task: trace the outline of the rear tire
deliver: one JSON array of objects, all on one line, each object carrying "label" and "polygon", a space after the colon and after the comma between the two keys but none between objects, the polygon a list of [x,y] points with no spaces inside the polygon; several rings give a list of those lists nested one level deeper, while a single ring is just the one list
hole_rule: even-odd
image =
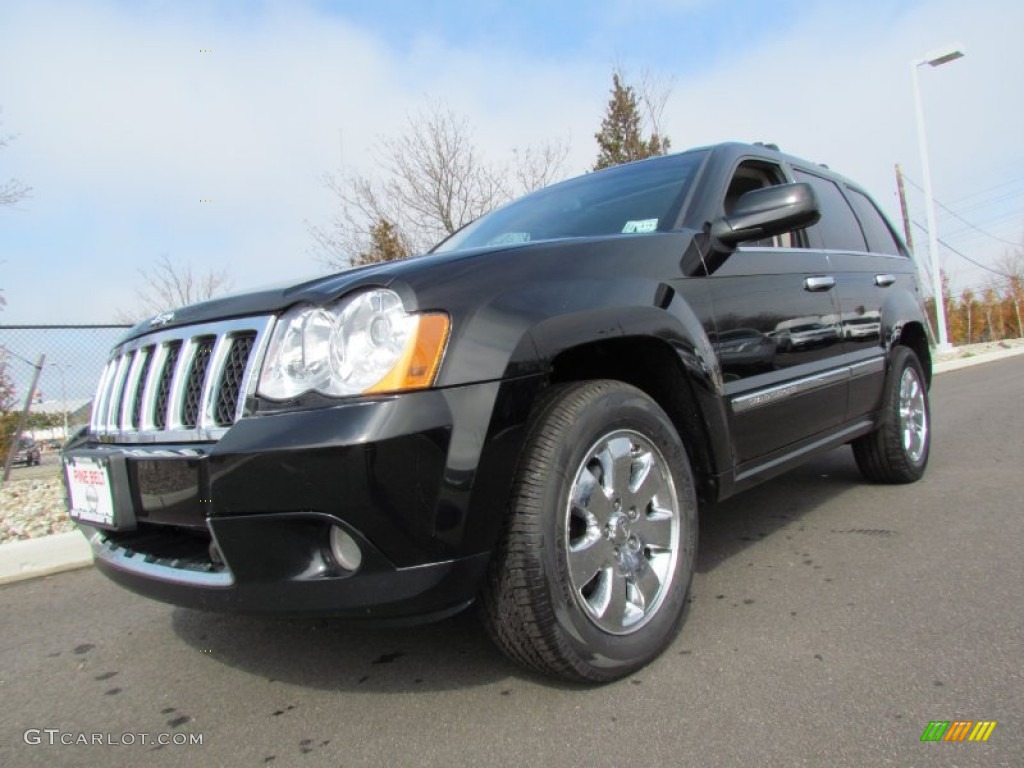
[{"label": "rear tire", "polygon": [[643,392],[619,381],[602,380],[554,386],[537,405],[518,466],[504,533],[493,560],[481,603],[483,616],[494,641],[510,658],[533,670],[576,682],[608,682],[628,675],[656,658],[675,637],[683,620],[694,567],[697,536],[697,503],[688,456],[670,420],[661,408]]},{"label": "rear tire", "polygon": [[892,353],[892,362],[884,393],[882,421],[876,430],[853,441],[852,446],[856,462],[863,476],[873,482],[895,484],[916,482],[923,475],[929,458],[931,429],[929,399],[923,368],[915,353],[907,347],[897,346]]}]

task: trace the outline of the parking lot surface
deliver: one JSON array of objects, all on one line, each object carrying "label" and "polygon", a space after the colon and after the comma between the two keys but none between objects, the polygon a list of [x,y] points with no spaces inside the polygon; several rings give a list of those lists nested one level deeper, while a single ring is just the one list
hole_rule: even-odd
[{"label": "parking lot surface", "polygon": [[[688,622],[665,656],[628,680],[599,688],[567,687],[520,671],[493,649],[471,612],[434,626],[393,630],[359,630],[328,620],[277,620],[202,614],[145,600],[117,587],[89,568],[0,588],[0,764],[7,766],[134,765],[449,765],[568,766],[580,765],[809,766],[1019,766],[1024,758],[1024,531],[1019,473],[1024,460],[1024,419],[1021,408],[1024,357],[942,375],[933,386],[933,455],[925,480],[912,486],[886,487],[863,484],[846,448],[703,513],[700,552]],[[921,734],[933,720],[997,721],[986,743],[922,743]],[[154,744],[160,734],[201,736],[202,744]],[[113,744],[60,744],[95,737]]]}]

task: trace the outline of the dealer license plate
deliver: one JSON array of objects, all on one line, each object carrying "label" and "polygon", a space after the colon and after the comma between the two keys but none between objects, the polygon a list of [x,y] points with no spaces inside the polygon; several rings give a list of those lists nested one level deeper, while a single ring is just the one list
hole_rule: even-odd
[{"label": "dealer license plate", "polygon": [[111,486],[108,469],[101,462],[87,458],[72,458],[67,461],[65,469],[67,478],[71,509],[69,514],[72,519],[111,528],[115,527],[115,518]]}]

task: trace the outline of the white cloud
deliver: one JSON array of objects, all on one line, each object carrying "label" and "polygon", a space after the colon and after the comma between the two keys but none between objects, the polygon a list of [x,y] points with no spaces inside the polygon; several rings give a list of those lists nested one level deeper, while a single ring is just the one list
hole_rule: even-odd
[{"label": "white cloud", "polygon": [[[317,271],[304,221],[324,221],[332,201],[316,178],[340,163],[365,167],[375,139],[400,131],[408,111],[440,97],[470,118],[481,147],[499,159],[514,145],[572,136],[571,169],[582,172],[594,159],[593,137],[604,107],[614,53],[528,55],[449,42],[427,34],[405,40],[387,39],[299,4],[270,4],[256,16],[219,14],[200,4],[131,11],[100,1],[76,4],[22,3],[0,9],[0,72],[4,72],[4,129],[22,134],[0,157],[4,174],[20,176],[37,190],[19,211],[0,211],[0,246],[8,321],[108,320],[117,308],[129,306],[137,268],[162,253],[231,270],[239,289]],[[717,67],[679,77],[665,119],[676,148],[728,139],[777,141],[783,149],[827,163],[865,184],[894,215],[892,165],[900,161],[912,177],[919,178],[910,89],[909,60],[951,39],[964,40],[968,58],[922,75],[937,196],[948,200],[984,185],[984,169],[998,168],[1008,152],[1020,168],[1019,136],[1024,135],[1024,55],[1014,36],[1024,25],[1024,8],[1010,2],[966,7],[954,2],[926,2],[890,21],[824,3],[784,33],[758,41],[739,39],[716,55]],[[671,62],[630,60],[626,64],[672,75]],[[680,57],[686,57],[686,35],[680,34]]]},{"label": "white cloud", "polygon": [[[728,64],[711,75],[681,83],[672,105],[678,115],[669,123],[672,135],[684,137],[687,144],[731,139],[775,141],[786,151],[825,163],[868,187],[896,223],[900,221],[893,168],[899,162],[909,176],[920,182],[921,176],[912,94],[910,61],[950,41],[963,41],[968,55],[960,61],[920,72],[936,199],[949,201],[987,186],[986,173],[1011,167],[1021,176],[1024,155],[1019,148],[1019,137],[1024,134],[1024,51],[1016,40],[1024,24],[1024,6],[1008,3],[987,5],[935,2],[924,4],[884,26],[850,6],[824,5],[784,35],[749,49],[738,45]],[[943,256],[944,265],[959,281],[985,281],[989,277],[952,256]],[[974,257],[989,263],[1003,250],[994,240],[976,240]],[[923,220],[919,195],[911,188],[912,211]]]}]

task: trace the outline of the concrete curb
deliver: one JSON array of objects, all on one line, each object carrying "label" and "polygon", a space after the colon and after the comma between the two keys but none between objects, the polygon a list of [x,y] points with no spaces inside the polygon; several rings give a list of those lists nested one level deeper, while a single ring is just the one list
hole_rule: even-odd
[{"label": "concrete curb", "polygon": [[93,561],[90,547],[84,535],[79,531],[71,531],[35,539],[19,540],[0,545],[0,584],[10,583],[92,565]]},{"label": "concrete curb", "polygon": [[[74,531],[30,540],[22,540],[0,544],[0,585],[88,566],[92,564],[91,550],[82,532]],[[950,372],[1024,354],[1024,345],[1008,348],[933,364],[933,373],[938,374]]]},{"label": "concrete curb", "polygon": [[958,358],[933,364],[933,373],[937,374],[944,373],[1024,354],[1024,344],[1003,349],[1000,349],[967,357]]}]

